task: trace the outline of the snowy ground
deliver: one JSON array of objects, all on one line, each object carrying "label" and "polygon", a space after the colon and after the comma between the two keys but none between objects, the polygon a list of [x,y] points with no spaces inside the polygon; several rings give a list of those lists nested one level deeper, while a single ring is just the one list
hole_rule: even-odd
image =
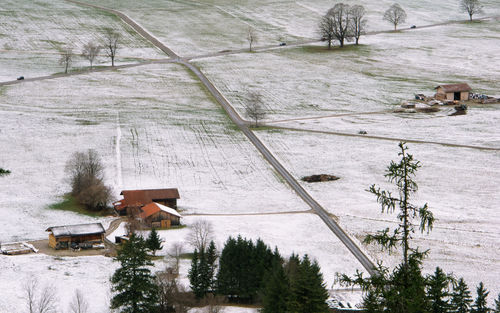
[{"label": "snowy ground", "polygon": [[[39,1],[23,0],[5,0],[0,3],[0,15],[2,22],[0,22],[0,81],[13,80],[22,75],[26,78],[51,74],[64,71],[64,67],[58,64],[60,56],[59,51],[68,47],[72,48],[75,55],[71,66],[78,68],[89,67],[88,61],[79,56],[84,45],[91,41],[102,46],[104,42],[105,28],[110,28],[121,34],[117,52],[117,64],[135,62],[144,59],[157,59],[166,57],[162,52],[135,32],[131,28],[116,17],[99,10],[79,6],[63,1],[43,0]],[[110,62],[103,49],[95,61],[94,65],[108,65]]]},{"label": "snowy ground", "polygon": [[[250,1],[214,0],[190,1],[166,0],[151,0],[139,3],[133,0],[116,1],[112,0],[88,0],[88,2],[120,10],[128,15],[152,32],[176,52],[182,55],[193,55],[230,49],[248,48],[246,37],[248,27],[254,27],[258,36],[258,45],[277,45],[282,41],[290,43],[299,40],[320,38],[317,32],[318,20],[335,4],[326,0],[312,1],[297,1],[293,0],[275,1],[264,0]],[[467,14],[460,12],[458,2],[454,0],[433,1],[429,0],[417,1],[403,0],[397,2],[407,11],[408,19],[400,27],[420,26],[454,20],[468,18]],[[384,11],[395,1],[385,0],[376,2],[365,0],[356,2],[366,7],[369,31],[392,29],[393,26],[382,19]],[[500,13],[496,0],[484,0],[485,15],[494,15]]]},{"label": "snowy ground", "polygon": [[[71,153],[92,148],[100,153],[106,168],[106,181],[118,196],[120,189],[178,187],[181,194],[180,207],[186,213],[253,213],[303,211],[309,208],[284,184],[194,78],[182,66],[157,65],[0,87],[0,165],[13,173],[0,179],[0,213],[2,217],[1,242],[45,238],[47,226],[98,221],[108,224],[110,219],[98,219],[45,208],[68,190],[64,177],[64,165]],[[500,25],[499,19],[421,29],[422,25],[467,18],[455,1],[402,1],[410,16],[405,26],[416,24],[417,30],[361,37],[362,46],[327,51],[320,45],[203,59],[195,61],[240,113],[248,91],[259,90],[269,111],[267,122],[314,117],[320,118],[276,123],[286,127],[352,133],[365,130],[371,135],[406,138],[499,148],[498,106],[472,107],[466,116],[449,117],[446,111],[428,115],[388,114],[401,100],[412,98],[414,93],[432,94],[437,84],[467,81],[475,91],[498,96]],[[490,290],[490,301],[499,293],[499,257],[500,152],[422,144],[410,144],[411,152],[424,164],[417,178],[421,188],[415,202],[428,202],[439,221],[430,236],[416,236],[418,245],[432,250],[425,266],[428,272],[438,265],[467,279],[471,290],[482,279]],[[188,55],[247,47],[245,31],[251,25],[259,32],[259,46],[318,37],[315,31],[318,19],[333,4],[328,1],[249,1],[236,4],[232,0],[176,1],[91,1],[122,10],[177,52]],[[364,191],[371,183],[383,184],[384,167],[396,157],[397,142],[281,130],[258,131],[258,135],[295,178],[324,172],[342,177],[339,181],[303,186],[338,219],[342,226],[356,238],[394,224],[394,217],[380,214],[373,196]],[[165,56],[112,15],[60,1],[9,1],[0,3],[0,81],[60,72],[57,50],[70,41],[77,52],[89,39],[98,39],[103,27],[113,26],[125,38],[118,56],[120,63]],[[351,273],[359,266],[315,215],[301,213],[277,215],[204,216],[215,224],[219,248],[230,234],[264,239],[267,244],[277,245],[283,254],[307,253],[319,261],[329,286],[336,270]],[[56,258],[40,255],[11,257],[0,256],[0,293],[9,295],[0,299],[0,307],[12,313],[22,306],[22,283],[32,274],[43,284],[54,281],[61,296],[60,309],[64,311],[75,288],[81,287],[94,300],[92,312],[108,312],[108,280],[116,265],[106,257]],[[391,28],[380,16],[393,1],[385,0],[380,5],[372,1],[360,1],[367,7],[370,31]],[[167,239],[163,254],[173,242],[184,240],[188,228],[160,232]],[[373,247],[366,247],[372,256],[393,265],[396,259],[380,253]],[[486,15],[500,14],[496,0],[484,0]],[[328,117],[337,113],[385,112],[381,114]],[[184,260],[181,271],[185,283],[189,261]],[[256,312],[248,309],[230,309],[226,312]],[[187,216],[184,220],[188,225],[198,217]],[[80,58],[73,65],[87,66]],[[157,261],[156,269],[165,265]]]}]

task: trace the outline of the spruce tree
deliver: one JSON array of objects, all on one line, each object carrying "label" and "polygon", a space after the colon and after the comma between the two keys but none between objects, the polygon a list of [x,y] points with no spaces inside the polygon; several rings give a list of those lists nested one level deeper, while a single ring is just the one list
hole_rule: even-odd
[{"label": "spruce tree", "polygon": [[487,307],[487,297],[489,293],[484,287],[483,283],[481,281],[479,285],[477,288],[477,296],[472,307],[471,312],[472,313],[487,313],[491,310]]},{"label": "spruce tree", "polygon": [[207,254],[205,251],[201,250],[199,254],[198,272],[199,274],[199,285],[197,291],[195,294],[198,299],[202,298],[208,293],[213,279],[210,273],[210,267],[207,260]]},{"label": "spruce tree", "polygon": [[208,248],[207,253],[207,258],[206,258],[208,266],[208,274],[207,276],[209,281],[208,282],[209,289],[207,290],[211,292],[215,290],[215,282],[216,284],[215,278],[217,266],[216,262],[218,257],[217,256],[217,250],[213,241],[211,241]]},{"label": "spruce tree", "polygon": [[262,292],[262,305],[263,307],[261,311],[263,313],[278,313],[287,312],[288,304],[290,297],[290,291],[289,280],[282,265],[280,264],[276,264],[270,273],[264,284]]},{"label": "spruce tree", "polygon": [[191,266],[188,272],[188,276],[190,283],[190,287],[193,292],[197,298],[201,298],[200,284],[200,280],[199,261],[198,252],[195,248],[191,262]]},{"label": "spruce tree", "polygon": [[288,307],[288,312],[305,313],[315,313],[330,312],[326,301],[328,298],[328,293],[324,284],[322,275],[319,266],[315,260],[312,264],[307,254],[305,255],[298,265],[295,281],[291,281],[291,288],[290,286],[291,295]]},{"label": "spruce tree", "polygon": [[430,312],[435,313],[446,313],[450,311],[449,297],[450,295],[449,288],[449,284],[451,280],[451,277],[443,272],[441,268],[436,267],[434,274],[427,277],[427,296],[430,302],[431,308]]},{"label": "spruce tree", "polygon": [[500,295],[499,293],[497,299],[493,300],[495,301],[495,307],[494,312],[496,313],[500,313]]},{"label": "spruce tree", "polygon": [[158,298],[157,287],[153,276],[148,267],[153,265],[147,253],[146,245],[143,238],[133,234],[118,252],[117,256],[114,260],[120,262],[121,266],[116,270],[111,279],[112,287],[112,291],[115,293],[111,301],[111,309],[120,309],[120,312],[129,313],[146,313],[153,312],[157,309]]},{"label": "spruce tree", "polygon": [[159,235],[155,228],[152,228],[152,229],[146,241],[147,248],[153,252],[153,255],[155,255],[156,251],[162,249],[162,240]]},{"label": "spruce tree", "polygon": [[473,301],[468,287],[463,278],[460,278],[456,284],[454,285],[450,303],[451,307],[451,312],[456,313],[466,313],[470,312],[471,303]]}]

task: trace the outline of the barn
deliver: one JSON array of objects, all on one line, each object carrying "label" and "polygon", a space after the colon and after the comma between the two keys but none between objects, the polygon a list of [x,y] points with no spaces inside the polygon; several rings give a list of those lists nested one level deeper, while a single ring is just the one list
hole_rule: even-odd
[{"label": "barn", "polygon": [[153,202],[175,209],[177,209],[177,199],[180,199],[179,193],[177,188],[168,188],[164,189],[154,189],[132,190],[124,190],[119,194],[123,196],[123,199],[113,203],[116,210],[120,215],[127,215],[127,209],[133,209],[142,207]]},{"label": "barn", "polygon": [[70,248],[72,243],[78,243],[103,244],[105,231],[101,223],[92,223],[90,224],[82,224],[62,226],[55,226],[47,228],[46,231],[50,232],[49,237],[49,246],[55,249],[65,249]]},{"label": "barn", "polygon": [[180,224],[180,219],[182,216],[175,210],[171,208],[158,203],[153,202],[148,204],[140,209],[142,211],[137,215],[145,225],[149,227],[160,228],[169,228],[172,226]]},{"label": "barn", "polygon": [[435,98],[439,100],[455,100],[464,101],[469,100],[471,88],[467,83],[461,83],[459,84],[441,85],[436,87],[436,93]]}]

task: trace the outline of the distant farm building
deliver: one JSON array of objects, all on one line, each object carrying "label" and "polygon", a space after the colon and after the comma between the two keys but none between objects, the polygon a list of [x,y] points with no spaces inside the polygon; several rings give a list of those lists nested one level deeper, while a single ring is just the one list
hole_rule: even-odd
[{"label": "distant farm building", "polygon": [[471,87],[466,83],[462,83],[458,84],[442,85],[436,87],[436,93],[435,98],[439,100],[457,100],[462,101],[469,100],[470,96]]},{"label": "distant farm building", "polygon": [[134,190],[123,190],[119,195],[123,195],[123,199],[113,203],[116,210],[120,215],[127,215],[128,211],[140,209],[144,206],[153,202],[175,209],[177,209],[177,199],[180,199],[179,193],[177,188],[169,188],[167,189],[156,189]]},{"label": "distant farm building", "polygon": [[71,247],[72,243],[83,244],[83,243],[92,245],[97,244],[103,244],[105,231],[101,223],[92,223],[90,224],[83,224],[63,226],[56,226],[47,228],[46,232],[50,232],[49,237],[49,246],[55,249],[66,249]]},{"label": "distant farm building", "polygon": [[148,227],[161,228],[169,228],[172,226],[180,224],[180,219],[182,216],[175,210],[171,208],[158,203],[152,202],[141,208],[140,207],[140,212],[138,215],[139,219]]}]

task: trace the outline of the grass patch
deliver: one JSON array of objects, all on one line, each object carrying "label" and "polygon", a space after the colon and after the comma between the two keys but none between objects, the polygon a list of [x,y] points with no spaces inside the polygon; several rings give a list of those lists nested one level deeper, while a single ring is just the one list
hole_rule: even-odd
[{"label": "grass patch", "polygon": [[337,45],[333,46],[329,50],[326,42],[324,46],[313,45],[307,46],[309,45],[303,46],[298,47],[295,49],[307,53],[330,53],[353,52],[358,52],[363,55],[367,55],[369,51],[368,45],[358,44],[359,45],[351,44],[346,44],[343,48]]},{"label": "grass patch", "polygon": [[193,257],[194,253],[182,253],[184,254],[180,254],[180,258],[183,259],[187,259],[191,260]]},{"label": "grass patch", "polygon": [[109,210],[104,210],[99,212],[95,212],[87,210],[86,208],[79,203],[77,201],[72,195],[66,194],[62,198],[59,202],[49,205],[48,208],[54,210],[70,211],[76,213],[93,217],[97,217],[106,216],[110,214]]},{"label": "grass patch", "polygon": [[81,119],[77,119],[76,122],[81,125],[99,125],[99,123],[94,121],[87,120]]}]

